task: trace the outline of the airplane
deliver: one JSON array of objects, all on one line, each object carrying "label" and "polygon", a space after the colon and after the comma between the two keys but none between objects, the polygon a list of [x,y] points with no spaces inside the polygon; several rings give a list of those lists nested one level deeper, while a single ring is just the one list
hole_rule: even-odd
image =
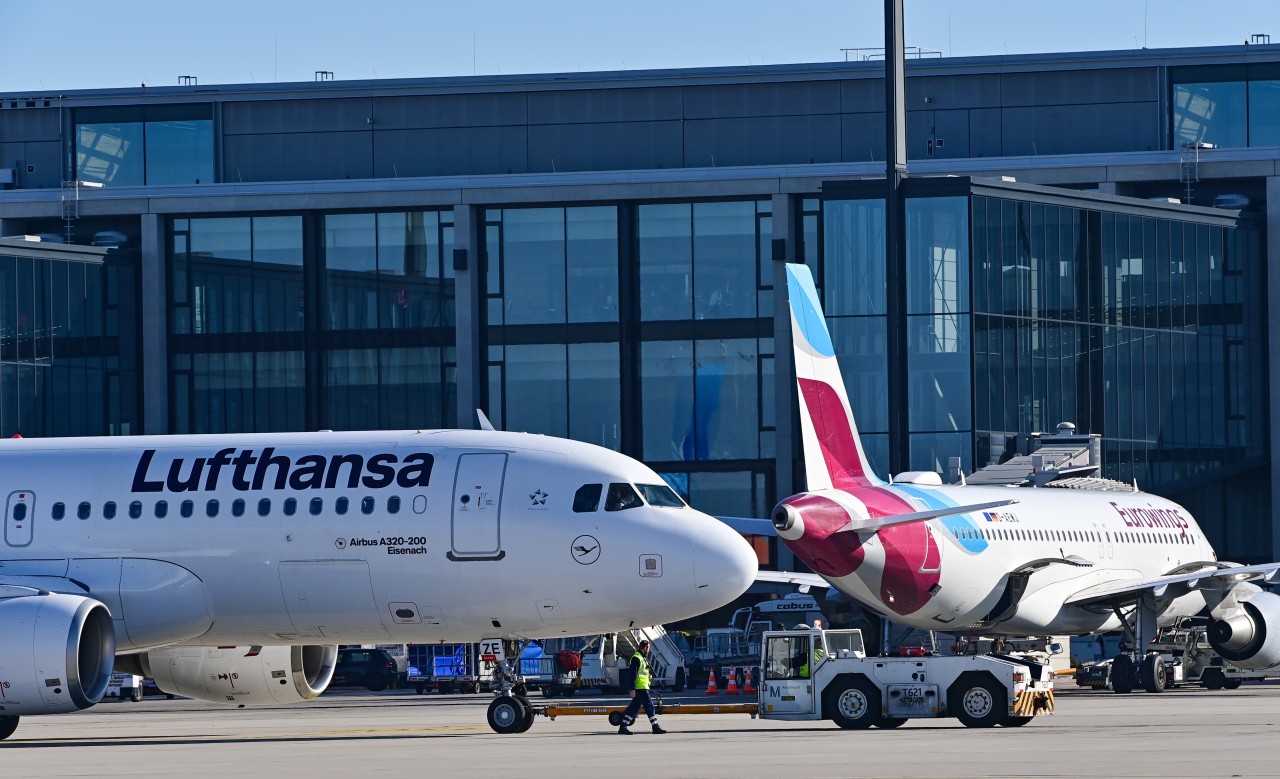
[{"label": "airplane", "polygon": [[[605,633],[688,618],[725,605],[746,591],[759,568],[755,553],[738,533],[687,505],[648,466],[603,447],[546,436],[487,429],[0,440],[0,471],[8,484],[0,556],[0,740],[14,733],[21,717],[83,710],[103,698],[112,669],[151,677],[167,693],[234,705],[291,703],[316,697],[330,684],[339,643],[464,642]],[[509,703],[501,716],[533,716]]]},{"label": "airplane", "polygon": [[[788,290],[807,490],[782,500],[772,512],[772,531],[814,574],[761,571],[760,580],[828,586],[896,623],[941,632],[971,631],[1010,636],[1087,634],[1124,629],[1133,649],[1112,661],[1116,692],[1131,692],[1137,684],[1154,693],[1165,688],[1164,665],[1141,651],[1158,627],[1207,612],[1213,649],[1242,668],[1261,669],[1280,663],[1280,598],[1255,584],[1280,579],[1280,563],[1244,566],[1220,561],[1191,513],[1176,503],[1131,487],[1113,491],[943,485],[937,473],[906,473],[886,484],[870,467],[859,436],[812,275],[805,265],[787,264]],[[751,532],[742,520],[733,523],[741,531]]]}]

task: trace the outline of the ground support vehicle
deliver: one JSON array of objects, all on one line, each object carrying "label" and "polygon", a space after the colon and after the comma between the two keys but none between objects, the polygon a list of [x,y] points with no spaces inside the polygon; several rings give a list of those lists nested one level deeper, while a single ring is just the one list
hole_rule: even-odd
[{"label": "ground support vehicle", "polygon": [[109,679],[106,696],[137,702],[143,700],[143,693],[144,677],[136,675],[123,673],[112,673]]},{"label": "ground support vehicle", "polygon": [[1171,687],[1198,685],[1208,689],[1238,689],[1244,681],[1260,681],[1268,677],[1268,670],[1247,670],[1234,665],[1217,654],[1209,643],[1206,626],[1186,623],[1159,629],[1144,656],[1141,670],[1146,678],[1139,680],[1132,663],[1127,664],[1128,680],[1117,677],[1115,659],[1107,659],[1085,664],[1078,668],[1075,677],[1077,685],[1097,689],[1110,689],[1120,692],[1129,692],[1141,683],[1148,692],[1160,692]]},{"label": "ground support vehicle", "polygon": [[599,687],[603,692],[620,691],[628,686],[629,662],[641,640],[649,640],[651,651],[648,659],[652,684],[656,687],[667,688],[679,693],[690,683],[684,655],[663,626],[651,626],[620,633],[599,635],[589,640],[579,653],[581,664],[579,675],[581,687]]},{"label": "ground support vehicle", "polygon": [[[659,707],[660,713],[745,713],[755,717],[792,721],[830,719],[843,729],[896,728],[912,718],[955,717],[968,727],[1023,726],[1039,714],[1052,713],[1054,706],[1054,674],[1047,664],[1020,657],[991,655],[900,657],[867,657],[860,630],[794,630],[764,632],[760,664],[764,671],[756,703],[697,704]],[[517,694],[500,695],[490,706],[488,719],[492,730],[502,734],[528,731],[536,716],[609,715],[611,724],[621,724],[622,706],[536,706]]]},{"label": "ground support vehicle", "polygon": [[417,644],[409,646],[408,657],[408,683],[420,695],[431,689],[446,694],[461,692],[477,692],[488,686],[492,680],[492,663],[486,663],[481,660],[479,643],[444,643],[440,644]]}]

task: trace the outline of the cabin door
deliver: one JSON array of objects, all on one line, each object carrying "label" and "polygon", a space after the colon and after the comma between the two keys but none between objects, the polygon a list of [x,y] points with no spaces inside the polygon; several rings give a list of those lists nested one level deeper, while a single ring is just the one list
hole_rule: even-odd
[{"label": "cabin door", "polygon": [[501,530],[500,521],[504,475],[507,458],[506,453],[474,453],[460,455],[455,479],[451,521],[451,550],[447,556],[452,560],[501,560],[505,555],[501,547]]}]

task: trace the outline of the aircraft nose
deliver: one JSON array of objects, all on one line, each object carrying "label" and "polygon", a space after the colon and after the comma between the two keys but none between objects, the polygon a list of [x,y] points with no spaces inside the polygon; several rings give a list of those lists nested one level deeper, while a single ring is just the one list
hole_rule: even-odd
[{"label": "aircraft nose", "polygon": [[702,605],[709,610],[721,607],[742,595],[754,581],[759,567],[756,553],[740,534],[717,520],[707,516],[708,526],[695,538],[693,556],[695,585]]}]

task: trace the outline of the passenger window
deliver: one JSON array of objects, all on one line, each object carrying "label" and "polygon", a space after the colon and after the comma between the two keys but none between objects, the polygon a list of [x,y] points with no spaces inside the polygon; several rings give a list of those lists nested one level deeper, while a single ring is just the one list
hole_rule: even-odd
[{"label": "passenger window", "polygon": [[576,493],[573,504],[573,511],[576,513],[583,513],[594,512],[598,510],[601,495],[603,491],[603,484],[586,484],[579,488]]},{"label": "passenger window", "polygon": [[335,502],[335,512],[339,515],[344,515],[347,514],[349,502],[347,497],[338,497]]},{"label": "passenger window", "polygon": [[374,510],[376,502],[372,496],[365,496],[361,502],[361,510],[363,514],[368,515],[372,514]]},{"label": "passenger window", "polygon": [[631,485],[626,483],[614,483],[610,485],[606,501],[606,511],[619,511],[641,506],[643,504],[639,496]]},{"label": "passenger window", "polygon": [[167,501],[163,500],[158,500],[154,507],[154,515],[158,518],[163,518],[167,516],[167,510],[168,508]]},{"label": "passenger window", "polygon": [[401,500],[399,496],[393,496],[388,497],[387,504],[387,509],[389,514],[395,514],[399,512],[401,505]]},{"label": "passenger window", "polygon": [[137,519],[141,517],[143,511],[143,507],[141,501],[131,501],[129,508],[129,516],[132,518]]},{"label": "passenger window", "polygon": [[183,500],[180,506],[180,513],[183,518],[189,518],[193,515],[194,509],[194,504],[192,500]]},{"label": "passenger window", "polygon": [[217,517],[220,509],[219,501],[215,499],[211,499],[207,501],[206,508],[206,513],[208,517]]},{"label": "passenger window", "polygon": [[65,515],[65,504],[61,502],[55,502],[52,506],[51,517],[55,520],[62,520]]},{"label": "passenger window", "polygon": [[77,512],[78,519],[86,520],[90,517],[91,511],[91,504],[88,502],[82,502],[78,505]]},{"label": "passenger window", "polygon": [[116,514],[116,505],[114,501],[107,501],[103,507],[103,516],[107,519],[113,519]]},{"label": "passenger window", "polygon": [[686,505],[679,495],[666,484],[658,484],[654,485],[640,484],[638,486],[645,500],[649,505],[659,507],[682,507]]},{"label": "passenger window", "polygon": [[239,517],[243,515],[246,507],[244,499],[237,499],[233,501],[232,508],[232,516]]},{"label": "passenger window", "polygon": [[19,521],[25,520],[27,513],[27,503],[18,503],[14,505],[13,515],[13,519]]},{"label": "passenger window", "polygon": [[316,516],[320,515],[323,510],[323,499],[319,497],[311,498],[310,505],[310,511],[311,515]]},{"label": "passenger window", "polygon": [[270,514],[271,506],[271,500],[267,498],[261,498],[258,503],[258,515],[264,517],[268,516]]},{"label": "passenger window", "polygon": [[297,499],[290,497],[284,501],[283,511],[286,516],[292,516],[296,513],[297,505]]}]

